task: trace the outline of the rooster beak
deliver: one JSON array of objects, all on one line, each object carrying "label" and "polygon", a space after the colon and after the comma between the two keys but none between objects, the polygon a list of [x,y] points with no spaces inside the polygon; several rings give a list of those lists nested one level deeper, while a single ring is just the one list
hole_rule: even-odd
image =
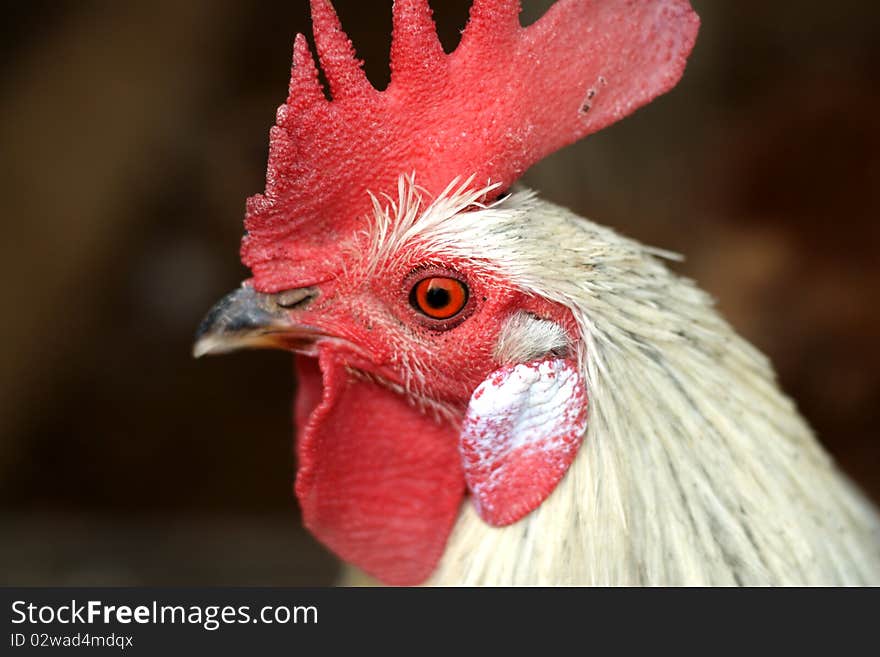
[{"label": "rooster beak", "polygon": [[304,288],[276,294],[262,294],[247,286],[243,286],[226,296],[211,309],[201,323],[196,333],[192,354],[196,358],[206,355],[227,353],[241,349],[270,348],[303,351],[319,337],[319,333],[314,329],[296,324],[290,317],[290,309],[306,307],[317,294],[316,288]]}]

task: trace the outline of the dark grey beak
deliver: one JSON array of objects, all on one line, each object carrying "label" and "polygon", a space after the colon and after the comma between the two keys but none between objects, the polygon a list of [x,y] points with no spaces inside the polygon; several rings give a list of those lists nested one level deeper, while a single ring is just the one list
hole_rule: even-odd
[{"label": "dark grey beak", "polygon": [[297,324],[289,317],[292,308],[305,308],[318,293],[312,288],[304,288],[271,295],[259,293],[249,286],[243,286],[226,296],[209,311],[197,330],[192,355],[197,358],[208,354],[221,354],[248,348],[268,348],[296,350],[312,344],[319,334],[312,329]]}]

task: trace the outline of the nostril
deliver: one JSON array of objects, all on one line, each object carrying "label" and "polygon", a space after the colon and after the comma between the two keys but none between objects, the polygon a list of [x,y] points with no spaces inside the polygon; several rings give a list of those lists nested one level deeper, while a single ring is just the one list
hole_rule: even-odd
[{"label": "nostril", "polygon": [[287,309],[304,309],[318,294],[317,290],[313,287],[307,288],[300,288],[288,290],[277,293],[274,297],[275,302],[279,307]]}]

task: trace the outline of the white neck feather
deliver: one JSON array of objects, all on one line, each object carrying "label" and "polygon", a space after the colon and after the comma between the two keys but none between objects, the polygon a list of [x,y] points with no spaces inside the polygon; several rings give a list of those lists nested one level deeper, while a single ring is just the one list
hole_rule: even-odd
[{"label": "white neck feather", "polygon": [[467,213],[452,214],[412,232],[437,248],[503,273],[518,286],[570,307],[581,327],[581,361],[592,409],[586,439],[572,468],[550,498],[522,521],[501,529],[488,527],[466,503],[431,584],[727,585],[814,584],[880,584],[880,522],[870,506],[833,465],[791,403],[779,390],[767,360],[738,336],[713,309],[709,298],[689,281],[672,274],[655,256],[662,255],[522,191],[494,206]]}]

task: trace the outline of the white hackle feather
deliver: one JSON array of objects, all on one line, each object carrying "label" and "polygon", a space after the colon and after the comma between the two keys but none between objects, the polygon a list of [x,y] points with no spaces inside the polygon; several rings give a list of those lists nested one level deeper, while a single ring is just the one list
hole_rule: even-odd
[{"label": "white hackle feather", "polygon": [[[511,324],[495,351],[500,360],[533,353],[539,340],[559,349],[573,349],[588,387],[589,419],[584,445],[563,481],[538,509],[510,527],[491,528],[478,517],[471,504],[465,504],[431,583],[442,585],[832,585],[880,584],[880,521],[873,508],[833,464],[791,402],[780,391],[768,360],[736,334],[714,309],[710,298],[690,281],[670,272],[658,258],[669,254],[640,245],[523,190],[487,207],[479,202],[491,188],[476,190],[456,181],[437,199],[423,208],[411,177],[401,179],[398,200],[376,201],[365,261],[371,267],[414,251],[463,260],[515,287],[568,307],[579,324],[580,340],[572,346],[545,328]],[[528,344],[515,345],[518,332]]]}]

